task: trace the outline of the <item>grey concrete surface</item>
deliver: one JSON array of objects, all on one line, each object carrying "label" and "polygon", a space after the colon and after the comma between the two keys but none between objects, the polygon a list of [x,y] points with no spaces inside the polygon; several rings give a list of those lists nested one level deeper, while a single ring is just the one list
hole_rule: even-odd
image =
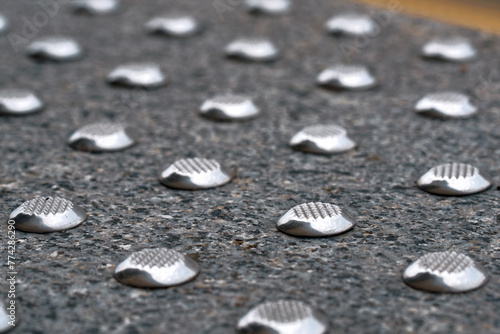
[{"label": "grey concrete surface", "polygon": [[[356,42],[348,38],[336,38],[326,35],[322,25],[333,14],[356,9],[382,17],[380,10],[344,1],[295,1],[292,14],[277,18],[249,16],[239,1],[221,0],[227,10],[221,18],[211,1],[124,0],[119,14],[103,17],[74,16],[64,5],[35,35],[61,34],[75,37],[87,50],[84,60],[65,64],[38,63],[13,50],[7,34],[0,37],[0,88],[16,87],[34,89],[47,104],[46,110],[33,117],[1,117],[0,208],[5,221],[1,238],[3,271],[7,260],[7,221],[9,213],[24,201],[44,194],[72,199],[89,213],[88,221],[74,230],[43,235],[18,232],[16,253],[18,322],[14,333],[232,333],[238,318],[261,301],[284,298],[304,301],[323,311],[329,318],[332,333],[500,333],[500,237],[497,230],[500,222],[499,191],[496,185],[484,193],[463,197],[439,197],[418,190],[414,181],[432,166],[454,160],[474,164],[491,174],[497,185],[500,178],[499,37],[394,13],[384,16],[388,22],[377,35],[358,42],[355,54],[348,60],[342,50]],[[488,270],[492,279],[483,289],[464,294],[434,294],[410,289],[400,279],[406,266],[426,252],[450,249],[468,254]],[[113,279],[113,268],[132,252],[148,247],[168,247],[192,256],[203,270],[195,281],[175,288],[151,290],[130,288]],[[347,233],[329,238],[303,239],[279,233],[274,224],[287,209],[306,201],[324,201],[348,207],[358,216],[359,224]],[[218,159],[239,170],[237,179],[224,187],[203,191],[170,190],[157,182],[160,171],[176,159],[195,156]],[[79,126],[101,120],[115,120],[131,125],[139,144],[121,153],[89,154],[74,151],[65,144],[69,134]],[[305,125],[331,122],[347,128],[360,146],[349,153],[326,157],[294,152],[286,145],[291,136]],[[459,90],[472,95],[481,112],[471,119],[443,121],[420,117],[412,112],[412,105],[425,93],[440,90]],[[315,76],[330,63],[349,60],[369,65],[382,83],[379,89],[365,92],[333,92],[315,87]],[[197,109],[205,98],[225,92],[253,95],[263,110],[263,116],[244,123],[215,123],[197,116]],[[117,89],[105,84],[105,75],[121,62],[158,61],[170,76],[170,86],[152,91]],[[421,60],[418,48],[434,35],[457,35],[468,36],[479,51],[478,57],[464,65]],[[281,48],[281,60],[270,64],[250,64],[224,59],[223,48],[232,38],[259,34],[270,38]],[[202,35],[183,40],[147,36],[142,25],[153,15],[173,11],[190,12],[205,24]],[[33,1],[1,0],[0,11],[11,19],[10,33],[22,34],[24,17],[29,21],[42,7]]]}]

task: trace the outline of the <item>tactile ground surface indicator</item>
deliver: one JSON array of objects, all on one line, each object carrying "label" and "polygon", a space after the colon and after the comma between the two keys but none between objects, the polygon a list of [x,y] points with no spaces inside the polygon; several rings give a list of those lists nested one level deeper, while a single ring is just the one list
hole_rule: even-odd
[{"label": "tactile ground surface indicator", "polygon": [[[373,91],[334,92],[315,87],[316,74],[332,64],[346,61],[341,46],[351,40],[329,37],[322,26],[332,16],[343,11],[380,11],[343,1],[295,1],[290,15],[273,18],[249,16],[237,2],[220,20],[211,1],[177,1],[149,0],[146,4],[125,0],[118,15],[101,17],[77,17],[62,8],[35,36],[62,34],[75,38],[87,51],[82,61],[60,64],[41,64],[14,52],[6,36],[0,37],[0,88],[20,87],[34,90],[48,105],[44,112],[26,117],[1,117],[0,175],[1,209],[5,222],[1,239],[6,263],[7,219],[10,212],[25,201],[40,196],[60,196],[79,204],[90,215],[86,223],[76,229],[44,235],[17,232],[16,268],[18,272],[19,333],[232,333],[240,317],[261,302],[282,299],[300,300],[324,312],[337,333],[500,333],[500,251],[499,222],[500,143],[499,70],[500,38],[396,13],[378,35],[359,43],[352,60],[371,67],[382,85]],[[467,254],[487,269],[492,279],[483,289],[460,295],[432,294],[408,288],[400,277],[407,266],[427,252],[453,250]],[[202,270],[195,280],[183,286],[155,290],[135,289],[121,284],[113,278],[114,266],[135,251],[163,246],[194,257]],[[335,237],[303,239],[280,233],[274,225],[284,211],[303,202],[332,202],[350,208],[359,221],[353,230]],[[418,189],[414,181],[433,166],[454,161],[469,163],[489,173],[497,184],[485,192],[465,197],[438,197]],[[238,166],[238,178],[223,187],[201,191],[183,191],[166,188],[158,182],[158,174],[173,161],[188,157],[205,157],[222,161],[231,168]],[[72,150],[65,142],[73,129],[108,118],[133,125],[139,144],[123,152],[95,155]],[[325,123],[346,127],[358,148],[340,155],[326,157],[295,152],[287,145],[290,137],[305,126]],[[411,108],[424,94],[441,90],[457,90],[472,95],[480,111],[473,119],[440,121],[415,115]],[[214,123],[199,116],[197,110],[205,98],[229,92],[253,96],[262,108],[262,117],[243,123]],[[172,84],[151,92],[109,87],[104,77],[117,65],[137,61],[159,62],[168,74]],[[468,36],[478,50],[478,57],[465,65],[421,60],[420,47],[437,34]],[[142,25],[152,17],[171,10],[184,11],[203,21],[205,29],[202,34],[184,40],[148,36]],[[225,59],[224,46],[237,37],[257,34],[270,38],[280,49],[282,58],[271,64],[244,63]],[[1,1],[1,11],[12,20],[10,31],[22,35],[23,15],[30,20],[40,7],[31,1]]]}]

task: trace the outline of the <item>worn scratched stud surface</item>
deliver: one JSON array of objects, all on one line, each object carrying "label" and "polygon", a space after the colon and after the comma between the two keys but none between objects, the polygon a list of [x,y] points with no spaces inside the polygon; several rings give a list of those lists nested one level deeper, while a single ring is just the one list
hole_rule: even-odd
[{"label": "worn scratched stud surface", "polygon": [[136,287],[145,288],[155,288],[168,287],[183,284],[195,278],[199,272],[199,266],[195,261],[173,250],[164,248],[159,248],[155,249],[145,249],[134,253],[116,267],[114,275],[117,280],[124,284]]},{"label": "worn scratched stud surface", "polygon": [[420,188],[430,193],[441,195],[453,196],[474,194],[488,189],[492,184],[490,177],[480,171],[478,168],[468,164],[458,163],[448,163],[434,167],[419,178],[417,184]]},{"label": "worn scratched stud surface", "polygon": [[281,300],[273,302],[265,302],[255,307],[239,320],[237,327],[238,334],[258,334],[262,333],[285,334],[322,334],[327,332],[329,326],[326,317],[321,313],[303,302],[290,300]]},{"label": "worn scratched stud surface", "polygon": [[309,153],[326,154],[331,154],[344,152],[355,147],[357,145],[347,136],[347,132],[343,127],[331,124],[329,125],[315,125],[306,127],[293,136],[290,142],[291,147],[296,150]]},{"label": "worn scratched stud surface", "polygon": [[200,115],[210,119],[222,121],[232,121],[245,120],[257,117],[260,113],[260,109],[256,106],[251,98],[239,95],[220,95],[206,100],[200,107]]},{"label": "worn scratched stud surface", "polygon": [[2,34],[6,32],[8,28],[9,24],[9,22],[6,16],[4,16],[1,12],[0,14],[0,34]]},{"label": "worn scratched stud surface", "polygon": [[145,27],[148,32],[152,34],[157,34],[169,36],[174,37],[189,37],[194,35],[199,32],[200,27],[198,23],[194,17],[188,15],[176,14],[169,14],[153,18],[146,23]]},{"label": "worn scratched stud surface", "polygon": [[405,271],[403,275],[403,279],[405,283],[414,288],[421,290],[433,292],[465,292],[477,289],[486,284],[488,280],[488,274],[484,268],[469,257],[463,254],[457,253],[453,251],[439,252],[426,254],[410,265]]},{"label": "worn scratched stud surface", "polygon": [[476,51],[468,39],[458,36],[453,36],[451,37],[440,37],[434,38],[425,44],[422,49],[422,57],[451,61],[466,61],[476,57]]},{"label": "worn scratched stud surface", "polygon": [[247,61],[260,62],[268,62],[276,60],[278,58],[279,54],[278,50],[275,46],[270,40],[263,38],[239,38],[230,43],[226,46],[225,51],[227,57],[234,58]]},{"label": "worn scratched stud surface", "polygon": [[297,236],[312,237],[319,237],[339,234],[347,231],[353,228],[357,221],[347,212],[343,209],[333,204],[317,202],[312,202],[295,206],[283,215],[277,223],[277,228],[281,231],[285,233]]},{"label": "worn scratched stud surface", "polygon": [[8,219],[15,221],[14,225],[17,229],[28,232],[41,233],[46,233],[70,229],[78,226],[86,220],[87,214],[79,207],[75,205],[70,201],[59,197],[40,197],[24,203],[13,211]]},{"label": "worn scratched stud surface", "polygon": [[317,80],[318,85],[336,90],[364,90],[372,88],[377,85],[377,82],[366,66],[353,64],[336,64],[324,70],[318,75]]},{"label": "worn scratched stud surface", "polygon": [[182,159],[175,162],[161,173],[160,179],[161,183],[168,187],[173,188],[190,190],[205,189],[217,187],[221,186],[231,181],[232,175],[221,166],[220,163],[211,159],[189,158],[187,159]]},{"label": "worn scratched stud surface", "polygon": [[477,112],[477,108],[471,102],[469,97],[464,94],[456,92],[440,92],[436,93],[431,93],[426,95],[416,103],[415,107],[415,111],[419,114],[431,117],[440,118],[464,118],[472,116]]},{"label": "worn scratched stud surface", "polygon": [[0,91],[0,114],[7,115],[24,115],[34,113],[40,111],[44,108],[43,102],[31,91],[23,89],[4,89]]},{"label": "worn scratched stud surface", "polygon": [[95,123],[84,126],[73,133],[68,140],[68,145],[76,150],[88,152],[111,152],[123,150],[135,144],[135,142],[127,132],[124,126],[116,123],[103,122],[101,123]]},{"label": "worn scratched stud surface", "polygon": [[291,4],[289,0],[245,0],[245,4],[249,12],[256,14],[278,15],[287,13],[290,10]]},{"label": "worn scratched stud surface", "polygon": [[96,15],[103,15],[113,13],[119,8],[119,0],[72,0],[71,3],[74,12],[83,14]]},{"label": "worn scratched stud surface", "polygon": [[378,28],[377,25],[369,15],[356,13],[346,13],[335,16],[328,20],[325,26],[328,32],[332,34],[341,35],[346,35],[357,36],[368,35],[370,36],[376,32]]},{"label": "worn scratched stud surface", "polygon": [[108,74],[107,79],[109,83],[119,86],[132,87],[151,89],[158,88],[167,84],[167,78],[163,73],[159,65],[152,63],[127,63],[129,64],[124,64],[117,67]]},{"label": "worn scratched stud surface", "polygon": [[29,56],[36,59],[60,62],[73,61],[82,58],[83,54],[83,49],[74,39],[62,36],[49,36],[45,37],[42,37],[35,40],[28,45],[26,51]]}]

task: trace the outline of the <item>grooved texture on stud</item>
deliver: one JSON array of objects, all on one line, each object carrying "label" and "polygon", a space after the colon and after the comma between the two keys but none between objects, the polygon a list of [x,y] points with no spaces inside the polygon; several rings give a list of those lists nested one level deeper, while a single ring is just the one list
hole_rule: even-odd
[{"label": "grooved texture on stud", "polygon": [[46,216],[50,214],[54,215],[59,213],[63,213],[73,208],[73,203],[67,200],[57,197],[40,197],[26,202],[21,205],[20,212],[31,215],[41,215]]}]

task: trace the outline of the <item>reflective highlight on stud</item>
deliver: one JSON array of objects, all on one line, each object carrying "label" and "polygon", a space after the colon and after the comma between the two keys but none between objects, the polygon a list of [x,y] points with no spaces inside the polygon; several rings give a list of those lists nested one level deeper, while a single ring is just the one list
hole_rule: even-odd
[{"label": "reflective highlight on stud", "polygon": [[176,251],[164,248],[159,248],[155,249],[145,249],[134,253],[116,267],[114,276],[119,281],[124,284],[136,287],[145,288],[157,288],[168,287],[183,284],[195,278],[199,272],[199,266],[194,260]]},{"label": "reflective highlight on stud", "polygon": [[317,78],[317,84],[329,88],[336,90],[364,90],[372,88],[377,85],[376,79],[372,76],[367,67],[359,65],[353,65],[337,64],[326,69],[319,74]]},{"label": "reflective highlight on stud", "polygon": [[110,152],[123,150],[135,144],[133,139],[128,134],[125,129],[121,124],[107,123],[95,123],[84,126],[73,133],[68,140],[68,145],[76,150],[88,152]]},{"label": "reflective highlight on stud", "polygon": [[245,0],[245,4],[249,12],[257,14],[279,15],[286,13],[290,10],[291,4],[289,0]]},{"label": "reflective highlight on stud", "polygon": [[177,15],[172,14],[163,16],[160,17],[156,17],[147,22],[145,26],[147,31],[152,34],[159,34],[174,37],[187,37],[195,35],[199,30],[199,26],[197,22],[193,17],[186,15]]},{"label": "reflective highlight on stud", "polygon": [[453,251],[432,253],[424,255],[406,269],[403,275],[404,282],[410,286],[416,289],[432,292],[465,292],[477,289],[486,284],[488,280],[488,276],[485,269],[467,256]]},{"label": "reflective highlight on stud", "polygon": [[74,12],[83,14],[96,15],[102,15],[109,14],[114,12],[118,9],[119,5],[118,0],[73,0],[71,3],[73,7]]},{"label": "reflective highlight on stud", "polygon": [[353,228],[356,223],[356,221],[349,213],[337,206],[329,203],[313,202],[295,206],[283,215],[277,223],[277,228],[283,232],[291,235],[309,237],[321,237],[339,234],[347,231]]},{"label": "reflective highlight on stud", "polygon": [[34,113],[40,111],[44,108],[44,104],[32,91],[21,89],[5,89],[0,91],[0,114],[7,115],[24,115]]},{"label": "reflective highlight on stud", "polygon": [[415,107],[415,112],[422,115],[438,118],[464,118],[472,116],[477,112],[477,108],[471,104],[470,99],[467,95],[455,92],[440,92],[428,94],[418,101]]},{"label": "reflective highlight on stud", "polygon": [[328,321],[324,315],[303,302],[287,300],[280,300],[273,302],[266,302],[259,305],[252,309],[238,322],[237,329],[238,333],[243,334],[259,334],[263,333],[284,334],[300,334],[304,333],[311,334],[323,334],[327,332],[328,328]]},{"label": "reflective highlight on stud", "polygon": [[167,84],[167,80],[164,74],[163,74],[159,65],[152,63],[129,63],[117,67],[108,75],[107,79],[109,83],[119,86],[136,87],[150,89],[158,88]]},{"label": "reflective highlight on stud", "polygon": [[9,25],[9,21],[8,20],[4,15],[0,13],[0,34],[5,33],[7,30]]},{"label": "reflective highlight on stud", "polygon": [[17,229],[28,232],[39,233],[46,233],[70,229],[78,226],[86,220],[87,214],[79,207],[75,205],[70,201],[59,197],[39,197],[24,203],[12,212],[8,220],[14,220],[14,225]]},{"label": "reflective highlight on stud", "polygon": [[258,116],[260,112],[259,108],[254,103],[251,98],[237,95],[220,95],[205,101],[200,108],[200,115],[210,119],[222,121],[235,121],[251,119]]},{"label": "reflective highlight on stud", "polygon": [[230,173],[225,170],[216,160],[203,159],[197,158],[192,159],[182,159],[177,161],[162,172],[160,178],[160,182],[166,186],[171,188],[191,190],[204,189],[218,187],[230,182],[232,177]]},{"label": "reflective highlight on stud", "polygon": [[258,62],[264,62],[273,61],[278,58],[278,51],[272,42],[266,39],[260,38],[241,38],[232,42],[226,46],[225,52],[228,57],[242,60]]},{"label": "reflective highlight on stud", "polygon": [[[15,319],[14,321],[10,319],[10,314],[6,313],[11,311],[4,305],[1,301],[0,304],[0,333],[5,333],[17,327],[10,325],[9,322],[13,321],[13,322],[16,326],[19,322],[18,318],[18,314],[15,314]],[[18,308],[17,302],[14,306],[14,307]],[[11,305],[8,306],[11,307]]]},{"label": "reflective highlight on stud", "polygon": [[345,14],[338,15],[329,19],[325,25],[326,30],[331,34],[344,35],[356,36],[367,35],[371,35],[375,33],[377,28],[376,24],[369,15],[353,13],[347,13]]},{"label": "reflective highlight on stud", "polygon": [[438,38],[434,38],[424,45],[422,52],[423,57],[451,61],[464,61],[472,59],[476,56],[476,50],[471,44],[468,39],[461,37],[455,36],[457,37],[452,37],[444,38],[440,37]]},{"label": "reflective highlight on stud", "polygon": [[27,53],[30,57],[42,60],[47,60],[59,62],[67,61],[71,61],[79,59],[83,56],[83,50],[75,40],[67,37],[57,36],[51,36],[38,39],[27,46]]},{"label": "reflective highlight on stud", "polygon": [[471,165],[460,163],[446,163],[433,168],[426,173],[417,181],[417,185],[422,189],[430,193],[441,195],[457,196],[458,195],[467,195],[481,192],[489,188],[492,184],[488,176],[479,171],[479,169]]},{"label": "reflective highlight on stud", "polygon": [[342,127],[334,125],[314,125],[305,128],[293,136],[290,142],[291,147],[296,150],[308,153],[325,154],[331,154],[344,152],[355,147],[356,145],[347,135],[347,131]]}]

